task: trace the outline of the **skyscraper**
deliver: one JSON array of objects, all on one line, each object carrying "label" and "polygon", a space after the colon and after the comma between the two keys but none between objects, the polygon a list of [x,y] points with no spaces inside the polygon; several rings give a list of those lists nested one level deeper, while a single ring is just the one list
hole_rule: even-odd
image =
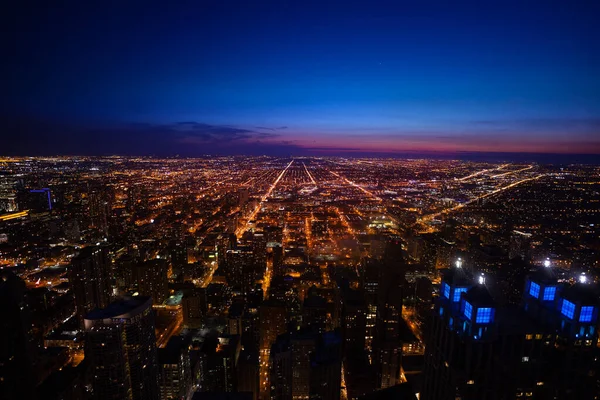
[{"label": "skyscraper", "polygon": [[86,341],[85,356],[90,363],[92,380],[93,398],[104,399],[158,400],[160,396],[158,385],[157,356],[155,341],[155,328],[151,297],[129,297],[115,302],[103,309],[96,309],[85,316]]},{"label": "skyscraper", "polygon": [[190,350],[191,338],[179,336],[170,339],[165,348],[158,349],[159,377],[159,384],[161,396],[161,400],[170,400],[187,399],[191,398],[193,385],[192,378],[192,373],[190,361]]},{"label": "skyscraper", "polygon": [[91,246],[85,248],[73,259],[69,268],[68,274],[74,297],[77,317],[82,325],[84,317],[86,314],[95,308],[104,308],[109,304],[111,296],[111,289],[109,280],[110,274],[110,262],[107,248],[100,246]]},{"label": "skyscraper", "polygon": [[432,319],[432,328],[427,340],[425,354],[425,369],[422,399],[475,399],[479,400],[516,398],[555,399],[593,399],[596,392],[594,374],[597,339],[596,329],[599,297],[594,286],[581,283],[570,285],[560,284],[549,269],[542,269],[530,275],[526,280],[522,305],[498,307],[486,289],[484,277],[480,277],[477,284],[460,268],[445,271]]},{"label": "skyscraper", "polygon": [[0,399],[12,400],[32,398],[35,385],[33,374],[33,347],[31,342],[32,334],[32,327],[25,295],[26,289],[25,282],[10,272],[1,270],[0,275]]},{"label": "skyscraper", "polygon": [[167,281],[168,265],[165,259],[153,259],[135,265],[134,270],[134,278],[137,283],[138,290],[142,296],[151,296],[154,304],[162,304],[168,296],[168,288]]}]

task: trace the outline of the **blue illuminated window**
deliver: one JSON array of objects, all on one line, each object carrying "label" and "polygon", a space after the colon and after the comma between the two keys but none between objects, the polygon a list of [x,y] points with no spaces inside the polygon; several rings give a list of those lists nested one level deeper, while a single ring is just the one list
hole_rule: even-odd
[{"label": "blue illuminated window", "polygon": [[448,299],[450,298],[450,286],[446,283],[442,283],[442,292],[444,297]]},{"label": "blue illuminated window", "polygon": [[442,316],[444,312],[444,311],[443,307],[440,307],[439,311],[439,315]]},{"label": "blue illuminated window", "polygon": [[460,300],[461,293],[466,292],[468,288],[464,288],[458,287],[454,289],[453,298],[453,302],[459,302]]},{"label": "blue illuminated window", "polygon": [[552,286],[551,286],[544,288],[543,300],[547,301],[551,301],[554,300],[556,292],[556,287]]},{"label": "blue illuminated window", "polygon": [[464,314],[467,319],[471,319],[472,315],[472,305],[469,303],[465,301],[464,306]]},{"label": "blue illuminated window", "polygon": [[593,306],[583,306],[580,313],[579,320],[581,322],[590,322],[592,321],[594,308]]},{"label": "blue illuminated window", "polygon": [[567,317],[568,318],[573,319],[575,310],[575,304],[567,300],[563,300],[562,306],[561,309],[561,314]]},{"label": "blue illuminated window", "polygon": [[491,308],[479,308],[477,311],[476,323],[488,323],[492,322],[493,318],[493,309]]},{"label": "blue illuminated window", "polygon": [[540,285],[534,282],[531,282],[530,285],[529,293],[532,297],[537,298],[539,298],[540,289]]}]

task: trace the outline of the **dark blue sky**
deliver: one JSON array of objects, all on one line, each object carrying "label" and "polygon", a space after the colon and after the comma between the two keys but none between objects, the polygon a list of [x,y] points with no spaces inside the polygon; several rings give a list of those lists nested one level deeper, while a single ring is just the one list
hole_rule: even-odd
[{"label": "dark blue sky", "polygon": [[50,7],[28,2],[6,16],[10,34],[3,39],[8,61],[2,67],[7,86],[2,97],[2,128],[8,153],[115,153],[148,154],[263,153],[332,154],[338,152],[457,152],[466,151],[600,153],[600,4],[596,1],[325,1],[127,1],[69,1]]}]

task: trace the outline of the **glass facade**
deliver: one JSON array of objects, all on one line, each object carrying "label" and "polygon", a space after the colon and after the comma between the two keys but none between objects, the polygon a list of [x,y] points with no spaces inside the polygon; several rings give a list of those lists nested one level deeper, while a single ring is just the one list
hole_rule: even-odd
[{"label": "glass facade", "polygon": [[575,304],[567,300],[563,300],[562,306],[561,309],[561,314],[568,318],[573,319],[575,310]]},{"label": "glass facade", "polygon": [[540,285],[534,282],[531,282],[530,284],[529,293],[532,297],[537,298],[539,298],[540,290]]},{"label": "glass facade", "polygon": [[592,322],[594,307],[592,306],[583,306],[580,313],[579,320],[581,322]]},{"label": "glass facade", "polygon": [[450,286],[446,283],[442,283],[442,293],[445,298],[449,299],[450,297]]},{"label": "glass facade", "polygon": [[472,305],[469,303],[465,301],[464,306],[464,314],[467,319],[471,319],[472,315]]},{"label": "glass facade", "polygon": [[453,302],[459,302],[460,300],[461,293],[466,292],[467,290],[467,288],[462,287],[458,287],[454,289],[453,298]]},{"label": "glass facade", "polygon": [[483,324],[490,323],[493,321],[494,311],[493,313],[493,308],[479,308],[477,311],[476,323],[481,323]]},{"label": "glass facade", "polygon": [[543,300],[548,301],[552,301],[555,299],[556,291],[556,287],[552,286],[551,286],[544,288]]}]

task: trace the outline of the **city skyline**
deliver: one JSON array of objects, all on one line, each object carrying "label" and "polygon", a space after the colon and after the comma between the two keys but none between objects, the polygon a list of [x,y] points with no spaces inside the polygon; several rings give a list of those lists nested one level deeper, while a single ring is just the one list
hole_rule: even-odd
[{"label": "city skyline", "polygon": [[600,154],[600,81],[596,72],[600,67],[600,34],[593,18],[599,6],[591,2],[550,7],[544,2],[505,2],[500,6],[464,1],[447,5],[385,2],[374,8],[362,2],[292,3],[266,2],[249,4],[204,2],[169,6],[153,1],[108,7],[73,3],[51,9],[17,9],[8,26],[18,39],[7,48],[12,61],[1,68],[8,81],[0,127],[5,132],[4,155],[46,155],[50,154],[196,156],[204,154],[287,155],[419,155],[448,157],[469,153]]}]

